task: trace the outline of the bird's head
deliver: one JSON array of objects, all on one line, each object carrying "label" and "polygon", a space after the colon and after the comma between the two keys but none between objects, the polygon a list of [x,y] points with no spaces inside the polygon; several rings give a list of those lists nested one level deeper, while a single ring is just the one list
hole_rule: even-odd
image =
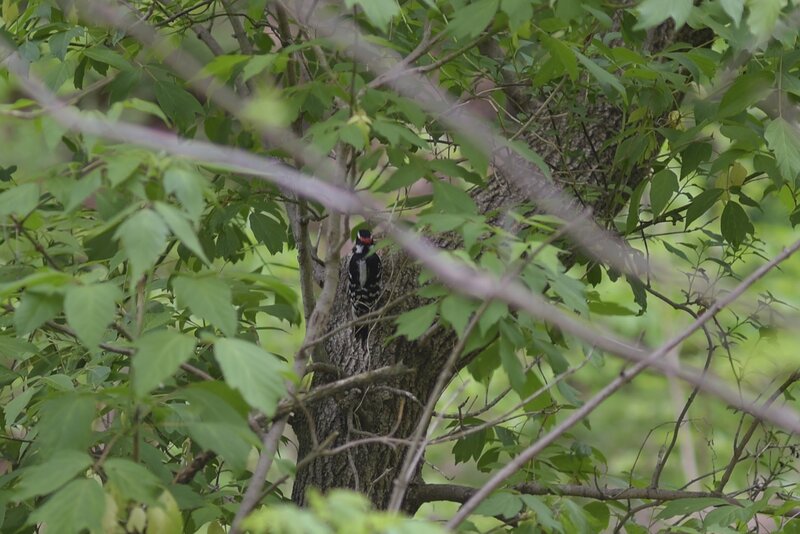
[{"label": "bird's head", "polygon": [[374,242],[371,232],[367,229],[361,229],[357,231],[356,240],[356,244],[359,244],[367,246],[372,245]]}]

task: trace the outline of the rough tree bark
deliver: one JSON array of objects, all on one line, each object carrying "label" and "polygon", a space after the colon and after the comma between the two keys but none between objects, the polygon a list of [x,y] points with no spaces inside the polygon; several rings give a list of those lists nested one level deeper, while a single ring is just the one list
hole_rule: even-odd
[{"label": "rough tree bark", "polygon": [[[403,338],[392,338],[391,320],[375,324],[371,330],[367,349],[362,348],[347,329],[340,331],[327,340],[325,347],[330,363],[349,375],[400,363],[415,369],[415,373],[397,378],[387,386],[373,386],[351,391],[340,398],[329,398],[295,414],[291,424],[299,440],[299,461],[315,451],[315,443],[335,434],[331,448],[356,440],[381,437],[408,438],[414,431],[424,404],[428,401],[436,379],[456,340],[450,329],[435,324],[421,339],[411,342]],[[615,156],[624,119],[623,111],[612,102],[599,96],[590,102],[584,92],[566,91],[571,96],[546,102],[537,96],[514,91],[508,95],[518,110],[541,117],[522,136],[552,169],[555,180],[576,193],[576,200],[592,209],[603,227],[625,202],[624,187],[633,188],[649,173],[648,161],[632,165],[625,173],[615,165]],[[316,457],[299,467],[294,484],[292,499],[302,505],[309,486],[324,490],[341,487],[355,489],[366,494],[378,508],[386,508],[405,453],[405,447],[387,439],[355,446],[339,454]],[[474,190],[473,196],[481,211],[504,210],[530,201],[529,185],[494,172],[485,187]],[[413,294],[418,287],[419,266],[401,253],[384,254],[386,294],[383,302],[388,302],[400,295]],[[704,37],[690,32],[675,35],[668,22],[657,29],[648,38],[648,49],[658,50],[678,40],[696,44]],[[341,276],[330,326],[334,328],[350,318],[345,280]],[[410,486],[405,508],[409,513],[421,503],[413,494],[422,483],[418,466],[417,475]],[[386,312],[396,314],[419,306],[423,300],[413,296]],[[335,380],[333,376],[315,373],[313,387]],[[495,47],[483,51],[499,59],[502,52]]]}]

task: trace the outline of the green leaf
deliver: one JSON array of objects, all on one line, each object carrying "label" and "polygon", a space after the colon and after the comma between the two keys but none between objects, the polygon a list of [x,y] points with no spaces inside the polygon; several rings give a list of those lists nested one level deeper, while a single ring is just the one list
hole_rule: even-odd
[{"label": "green leaf", "polygon": [[141,164],[141,156],[134,154],[120,154],[108,159],[106,167],[106,175],[111,185],[115,187],[128,179]]},{"label": "green leaf", "polygon": [[109,484],[116,488],[117,492],[126,498],[140,503],[151,504],[155,502],[161,482],[153,473],[143,466],[127,459],[119,458],[109,458],[103,465],[103,469],[108,477]]},{"label": "green leaf", "polygon": [[[706,527],[710,527],[717,525],[724,527],[735,524],[740,521],[745,523],[751,519],[755,514],[755,510],[750,509],[740,506],[734,505],[718,506],[710,511],[703,519],[703,523]],[[709,532],[714,529],[709,528]]]},{"label": "green leaf", "polygon": [[566,514],[562,510],[562,514],[566,516],[564,519],[566,519],[565,524],[574,532],[591,532],[584,510],[574,501],[570,500],[566,500],[564,503]]},{"label": "green leaf", "polygon": [[435,319],[438,307],[436,303],[432,303],[406,312],[397,318],[397,326],[396,335],[402,335],[410,340],[414,340],[420,337],[431,325]]},{"label": "green leaf", "polygon": [[729,201],[724,208],[721,218],[721,232],[724,238],[735,247],[742,243],[748,233],[754,233],[754,228],[746,212],[739,204],[734,201]]},{"label": "green leaf", "polygon": [[605,87],[607,86],[612,88],[620,94],[624,102],[627,102],[627,95],[624,87],[617,78],[617,77],[604,69],[592,60],[585,56],[579,52],[575,51],[575,53],[578,59],[598,82],[601,86]]},{"label": "green leaf", "polygon": [[685,228],[689,228],[689,225],[709,210],[713,206],[723,193],[723,189],[709,189],[699,194],[692,200],[687,209],[685,219]]},{"label": "green leaf", "polygon": [[155,209],[161,216],[175,236],[190,250],[208,266],[210,263],[191,225],[180,211],[170,205],[160,202],[155,202]]},{"label": "green leaf", "polygon": [[102,175],[100,169],[95,169],[86,176],[74,182],[70,183],[64,208],[66,212],[70,212],[84,204],[86,200],[102,186]]},{"label": "green leaf", "polygon": [[663,210],[667,205],[672,196],[678,191],[679,185],[676,175],[670,170],[664,169],[654,175],[651,179],[650,200],[652,213],[654,218],[661,214]]},{"label": "green leaf", "polygon": [[64,61],[70,42],[76,37],[82,36],[84,32],[83,28],[77,27],[73,27],[68,30],[63,32],[55,33],[48,38],[48,45],[52,54],[61,61]]},{"label": "green leaf", "polygon": [[164,174],[164,183],[165,189],[168,194],[174,194],[192,220],[196,222],[202,213],[205,203],[203,197],[203,193],[204,179],[202,175],[194,173],[179,167],[170,167]]},{"label": "green leaf", "polygon": [[277,55],[275,54],[264,54],[262,55],[257,55],[249,56],[249,60],[242,70],[241,79],[245,82],[269,68],[276,63]]},{"label": "green leaf", "polygon": [[0,336],[0,355],[10,360],[24,360],[26,355],[31,354],[35,354],[39,351],[39,347],[23,339],[20,339],[13,336]]},{"label": "green leaf", "polygon": [[232,304],[231,290],[228,284],[221,279],[208,276],[200,277],[190,277],[182,276],[174,279],[172,283],[179,305],[190,309],[192,313],[210,322],[222,331],[224,335],[231,337],[236,334],[237,326],[236,312]]},{"label": "green leaf", "polygon": [[648,29],[657,26],[669,18],[674,18],[676,29],[682,28],[688,18],[693,6],[692,0],[644,0],[638,5],[637,10],[639,17],[634,29]]},{"label": "green leaf", "polygon": [[564,68],[571,80],[576,80],[578,73],[578,65],[575,53],[572,48],[565,44],[561,41],[544,33],[540,33],[539,36],[542,42],[549,51],[553,57],[557,58]]},{"label": "green leaf", "polygon": [[[3,411],[5,420],[5,424],[7,427],[15,423],[18,417],[27,406],[35,394],[42,389],[38,386],[27,387],[23,392],[17,394],[14,398],[10,400],[3,405]],[[4,369],[2,366],[0,370]]]},{"label": "green leaf", "polygon": [[764,42],[772,36],[777,24],[781,11],[786,3],[786,0],[747,0],[747,4],[749,8],[749,14],[747,22],[748,26],[753,34]]},{"label": "green leaf", "polygon": [[221,368],[227,384],[239,391],[248,403],[268,416],[274,414],[277,404],[286,391],[284,384],[284,376],[288,371],[286,365],[271,354],[254,344],[243,340],[233,339],[218,339],[215,343],[215,356]]},{"label": "green leaf", "polygon": [[499,0],[479,0],[459,9],[458,9],[448,25],[448,28],[457,39],[471,38],[476,37],[491,23],[498,9],[499,4]]},{"label": "green leaf", "polygon": [[452,326],[457,334],[462,335],[476,306],[472,300],[455,293],[442,300],[440,309],[442,317]]},{"label": "green leaf", "polygon": [[59,491],[31,513],[26,524],[31,525],[39,523],[46,524],[48,534],[74,534],[87,529],[93,532],[102,532],[102,520],[105,509],[105,497],[101,486],[97,481],[90,479],[80,479],[70,483]]},{"label": "green leaf", "polygon": [[533,18],[533,6],[531,0],[501,0],[500,9],[508,16],[509,24],[509,28],[513,31],[515,31]]},{"label": "green leaf", "polygon": [[47,70],[43,80],[47,88],[54,92],[58,92],[61,87],[69,78],[73,76],[76,66],[75,61],[68,59],[65,61],[58,61]]},{"label": "green leaf", "polygon": [[548,530],[548,532],[563,532],[563,528],[560,522],[554,519],[552,509],[549,505],[542,501],[542,498],[530,495],[523,494],[518,496],[530,510],[535,513],[535,519],[537,523]]},{"label": "green leaf", "polygon": [[56,452],[42,464],[24,468],[21,475],[19,484],[13,493],[12,499],[16,501],[22,501],[34,496],[45,495],[56,490],[71,480],[79,473],[86,470],[94,461],[85,451],[65,450]]},{"label": "green leaf", "polygon": [[345,0],[345,6],[350,9],[355,5],[360,6],[366,16],[372,24],[384,31],[393,18],[400,13],[400,7],[396,0]]},{"label": "green leaf", "polygon": [[[489,160],[489,151],[484,143],[479,142],[471,136],[454,132],[452,136],[455,143],[459,148],[461,154],[467,158],[474,171],[480,175],[484,175],[487,173]],[[512,143],[515,149],[521,152],[519,148],[522,143]],[[534,152],[529,150],[528,152]]]},{"label": "green leaf", "polygon": [[69,275],[65,273],[47,268],[36,271],[30,275],[19,278],[15,274],[11,277],[14,281],[0,285],[0,296],[7,297],[12,295],[24,287],[28,289],[39,286],[61,286],[72,282],[73,278]]},{"label": "green leaf", "polygon": [[[458,440],[454,445],[452,451],[454,460],[456,464],[466,462],[472,459],[477,460],[479,459],[488,440],[491,439],[492,433],[491,429],[486,428],[482,430],[474,432]],[[471,419],[468,423],[478,424],[483,422],[477,419]]]},{"label": "green leaf", "polygon": [[[515,348],[505,335],[500,338],[499,350],[501,363],[511,385],[515,391],[524,391],[525,383],[525,375],[523,367],[517,356]],[[501,324],[501,332],[503,329],[505,323]]]},{"label": "green leaf", "polygon": [[551,170],[545,161],[538,153],[531,149],[527,143],[520,140],[516,140],[505,143],[505,144],[520,155],[529,162],[534,164],[542,173],[547,179],[552,179]]},{"label": "green leaf", "polygon": [[[527,399],[531,395],[543,388],[544,384],[535,372],[532,370],[525,373],[525,381],[515,391],[521,400]],[[526,403],[524,406],[525,411],[531,412],[545,409],[553,404],[553,399],[548,391],[544,391]]]},{"label": "green leaf", "polygon": [[206,384],[189,386],[181,391],[177,396],[188,401],[188,405],[175,407],[185,421],[185,426],[189,434],[203,448],[210,449],[219,454],[234,469],[241,470],[245,468],[251,447],[259,442],[249,427],[244,417],[229,404],[228,400]]},{"label": "green leaf", "polygon": [[156,504],[147,508],[146,518],[147,526],[146,534],[154,533],[165,534],[181,534],[185,532],[183,522],[183,518],[181,512],[175,499],[169,491],[164,490],[160,496]]},{"label": "green leaf", "polygon": [[154,103],[137,98],[129,98],[114,105],[120,105],[125,108],[131,109],[157,117],[165,123],[169,124],[169,120],[160,107]]},{"label": "green leaf", "polygon": [[746,74],[737,78],[726,92],[721,101],[717,115],[717,118],[724,118],[738,114],[761,101],[774,90],[774,74],[766,70],[757,72]]},{"label": "green leaf", "polygon": [[114,321],[117,300],[121,298],[121,292],[116,286],[110,283],[95,284],[70,287],[66,292],[64,300],[64,308],[67,320],[83,344],[91,350],[95,350],[101,341],[108,325]]},{"label": "green leaf", "polygon": [[585,293],[585,286],[579,281],[561,272],[549,272],[548,277],[553,290],[563,301],[566,306],[581,314],[585,314],[589,311]]},{"label": "green leaf", "polygon": [[598,301],[593,300],[589,302],[589,311],[595,314],[609,316],[632,316],[637,314],[633,311],[618,303],[614,302]]},{"label": "green leaf", "polygon": [[429,148],[427,142],[421,139],[417,134],[407,127],[401,124],[384,120],[375,120],[372,124],[372,128],[375,132],[384,137],[388,140],[390,146],[395,147],[405,142],[418,147],[424,150]]},{"label": "green leaf", "polygon": [[678,499],[668,502],[656,517],[659,519],[665,519],[676,516],[689,514],[713,507],[730,504],[722,498],[706,497],[704,498],[694,498]]},{"label": "green leaf", "polygon": [[179,368],[181,364],[190,359],[193,354],[196,342],[194,337],[171,330],[161,330],[145,334],[136,341],[137,352],[132,360],[133,374],[133,389],[137,396],[141,396],[156,388],[162,382]]},{"label": "green leaf", "polygon": [[114,235],[115,239],[119,240],[130,264],[131,280],[136,284],[141,278],[154,264],[166,247],[169,230],[162,218],[150,209],[144,209],[127,219],[117,230]]},{"label": "green leaf", "polygon": [[517,515],[524,506],[518,495],[505,491],[499,491],[492,494],[478,505],[474,512],[475,514],[494,517],[495,516],[501,516],[507,518],[511,518]]},{"label": "green leaf", "polygon": [[744,0],[721,0],[720,2],[722,7],[725,12],[733,21],[735,26],[738,27],[741,21],[744,9]]},{"label": "green leaf", "polygon": [[277,254],[282,251],[287,240],[287,234],[286,230],[282,224],[264,213],[252,212],[249,218],[250,226],[254,236],[258,242],[263,243],[271,254]]},{"label": "green leaf", "polygon": [[132,68],[129,62],[118,53],[101,45],[97,45],[83,50],[84,55],[94,60],[111,66],[121,71],[128,70]]},{"label": "green leaf", "polygon": [[19,336],[23,336],[32,332],[47,321],[53,319],[61,312],[63,300],[60,295],[41,293],[29,290],[24,293],[20,300],[20,304],[16,309],[13,315],[15,327]]},{"label": "green leaf", "polygon": [[662,241],[662,244],[668,252],[677,256],[682,259],[688,263],[693,263],[689,259],[687,255],[680,249],[672,245],[666,241]]},{"label": "green leaf", "polygon": [[21,216],[25,216],[36,208],[39,198],[39,186],[34,183],[25,183],[9,189],[0,194],[0,216],[14,215]]},{"label": "green leaf", "polygon": [[609,506],[602,502],[592,502],[583,506],[583,510],[588,516],[592,527],[594,527],[598,532],[604,530],[608,525],[610,518],[610,513]]},{"label": "green leaf", "polygon": [[477,214],[477,207],[473,199],[463,190],[448,183],[440,181],[433,181],[432,184],[434,190],[432,210],[438,213],[444,213],[473,215]]},{"label": "green leaf", "polygon": [[45,401],[39,411],[39,421],[36,427],[38,431],[37,443],[43,455],[51,454],[65,449],[84,450],[88,447],[92,439],[92,431],[91,426],[95,413],[95,397],[73,393],[66,393]]},{"label": "green leaf", "polygon": [[407,187],[412,185],[425,175],[425,168],[418,158],[412,157],[410,161],[407,165],[400,166],[389,178],[389,179],[378,188],[376,192],[388,192]]},{"label": "green leaf", "polygon": [[508,315],[508,305],[501,301],[493,300],[488,306],[482,316],[479,320],[478,327],[481,334],[484,335],[488,332],[491,327],[497,324],[504,317]]},{"label": "green leaf", "polygon": [[636,227],[639,221],[639,213],[642,195],[648,182],[643,180],[634,190],[630,198],[628,213],[626,219],[626,233],[631,233]]},{"label": "green leaf", "polygon": [[780,171],[784,178],[792,184],[800,172],[800,136],[795,128],[783,118],[779,117],[772,120],[765,130],[764,136],[767,142],[768,147],[774,152],[778,165]]},{"label": "green leaf", "polygon": [[712,154],[712,144],[705,142],[693,142],[681,151],[681,178],[684,178],[692,172],[696,170],[701,163],[709,161]]},{"label": "green leaf", "polygon": [[173,83],[163,82],[157,82],[155,86],[155,95],[158,102],[164,113],[174,121],[180,128],[187,128],[194,119],[196,114],[203,114],[203,108],[197,99],[191,94],[182,88]]},{"label": "green leaf", "polygon": [[468,364],[468,370],[475,380],[479,382],[485,382],[492,376],[494,372],[501,364],[499,353],[499,342],[490,343],[473,361]]},{"label": "green leaf", "polygon": [[635,277],[626,275],[626,279],[634,296],[634,300],[640,307],[639,315],[643,315],[647,309],[647,293],[641,280]]},{"label": "green leaf", "polygon": [[228,81],[234,73],[236,67],[250,60],[250,56],[241,54],[229,54],[227,55],[220,55],[213,58],[210,62],[206,64],[196,78],[201,79],[207,76],[212,76],[220,79],[223,81]]},{"label": "green leaf", "polygon": [[800,222],[800,209],[797,209],[791,213],[789,217],[790,224],[792,225],[792,228],[796,227]]},{"label": "green leaf", "polygon": [[470,184],[481,185],[483,182],[478,174],[469,170],[450,159],[435,159],[425,162],[430,168],[432,170],[440,173],[448,178],[460,177]]}]

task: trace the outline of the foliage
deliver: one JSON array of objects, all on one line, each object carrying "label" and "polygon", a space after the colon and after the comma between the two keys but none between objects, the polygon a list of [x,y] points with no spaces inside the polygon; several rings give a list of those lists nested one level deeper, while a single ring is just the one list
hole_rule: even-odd
[{"label": "foliage", "polygon": [[[295,260],[305,238],[320,258],[335,244],[325,241],[331,207],[217,157],[225,150],[179,155],[166,140],[169,133],[266,157],[314,174],[330,159],[354,188],[421,234],[455,243],[446,259],[499,279],[511,277],[567,315],[657,346],[784,246],[800,220],[799,54],[795,2],[645,0],[632,7],[574,0],[346,0],[343,18],[364,32],[365,41],[412,58],[409,72],[368,68],[277,3],[261,1],[2,2],[3,38],[29,74],[2,72],[0,118],[5,149],[0,156],[0,292],[5,313],[0,320],[0,401],[4,426],[0,444],[0,530],[26,533],[45,523],[49,532],[222,532],[231,525],[265,447],[256,413],[269,420],[311,383],[295,367],[306,327],[300,282],[311,267]],[[565,432],[482,503],[460,528],[483,532],[499,526],[515,532],[597,532],[618,526],[632,533],[671,524],[684,531],[747,531],[755,517],[767,517],[791,533],[797,445],[786,429],[757,425],[751,444],[738,432],[753,421],[711,401],[688,407],[677,430],[690,426],[711,446],[700,457],[698,495],[679,493],[625,500],[581,494],[576,487],[679,490],[689,480],[668,444],[676,414],[666,407],[652,408],[653,390],[619,394],[614,415]],[[467,360],[437,406],[443,415],[430,426],[425,479],[437,482],[440,468],[459,483],[478,485],[558,425],[619,371],[612,354],[497,300],[479,301],[464,287],[449,288],[426,269],[420,277],[420,305],[399,315],[388,343],[424,338],[444,328],[461,337]],[[535,201],[485,211],[479,195],[497,179],[489,150],[447,124],[448,116],[397,90],[392,81],[424,74],[461,107],[488,102],[507,148],[594,209],[599,225],[624,238],[629,253],[681,273],[679,282],[634,278],[605,258],[585,254],[566,239],[571,221],[534,210]],[[797,367],[787,359],[759,358],[760,351],[792,352],[795,348],[775,318],[800,303],[791,267],[788,287],[759,286],[760,298],[723,313],[706,330],[710,340],[692,336],[678,352],[698,369],[705,365],[742,390],[772,393]],[[310,495],[307,509],[296,508],[285,494],[297,466],[289,432],[267,479],[273,485],[243,525],[255,532],[439,532],[439,509],[426,504],[414,519],[371,509],[363,495],[342,491]],[[555,120],[583,131],[601,104],[618,110],[622,120],[600,145],[559,138]],[[79,118],[145,126],[153,149],[111,126],[101,135],[67,123],[58,110],[79,110]],[[700,33],[704,40],[655,48],[652,34],[663,29]],[[61,98],[67,106],[38,103],[23,80],[29,75]],[[646,426],[630,436],[615,430],[628,416]],[[613,155],[611,168],[598,168],[585,149]],[[555,157],[539,153],[536,137],[556,146]],[[136,23],[114,28],[115,16],[135,17]],[[632,509],[652,510],[646,526]],[[523,107],[514,87],[532,99]],[[732,470],[720,485],[720,464]],[[792,379],[781,392],[791,402]],[[291,153],[293,135],[304,154]]]}]

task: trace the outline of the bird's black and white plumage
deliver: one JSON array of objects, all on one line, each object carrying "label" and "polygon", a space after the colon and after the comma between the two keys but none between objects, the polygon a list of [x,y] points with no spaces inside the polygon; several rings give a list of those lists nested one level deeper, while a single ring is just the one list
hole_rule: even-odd
[{"label": "bird's black and white plumage", "polygon": [[[357,232],[354,246],[348,262],[349,295],[354,317],[358,318],[372,311],[380,298],[382,289],[381,279],[382,275],[382,266],[380,258],[377,254],[369,252],[374,242],[370,230],[362,229]],[[357,325],[353,333],[362,343],[366,342],[369,330],[367,325]]]}]

